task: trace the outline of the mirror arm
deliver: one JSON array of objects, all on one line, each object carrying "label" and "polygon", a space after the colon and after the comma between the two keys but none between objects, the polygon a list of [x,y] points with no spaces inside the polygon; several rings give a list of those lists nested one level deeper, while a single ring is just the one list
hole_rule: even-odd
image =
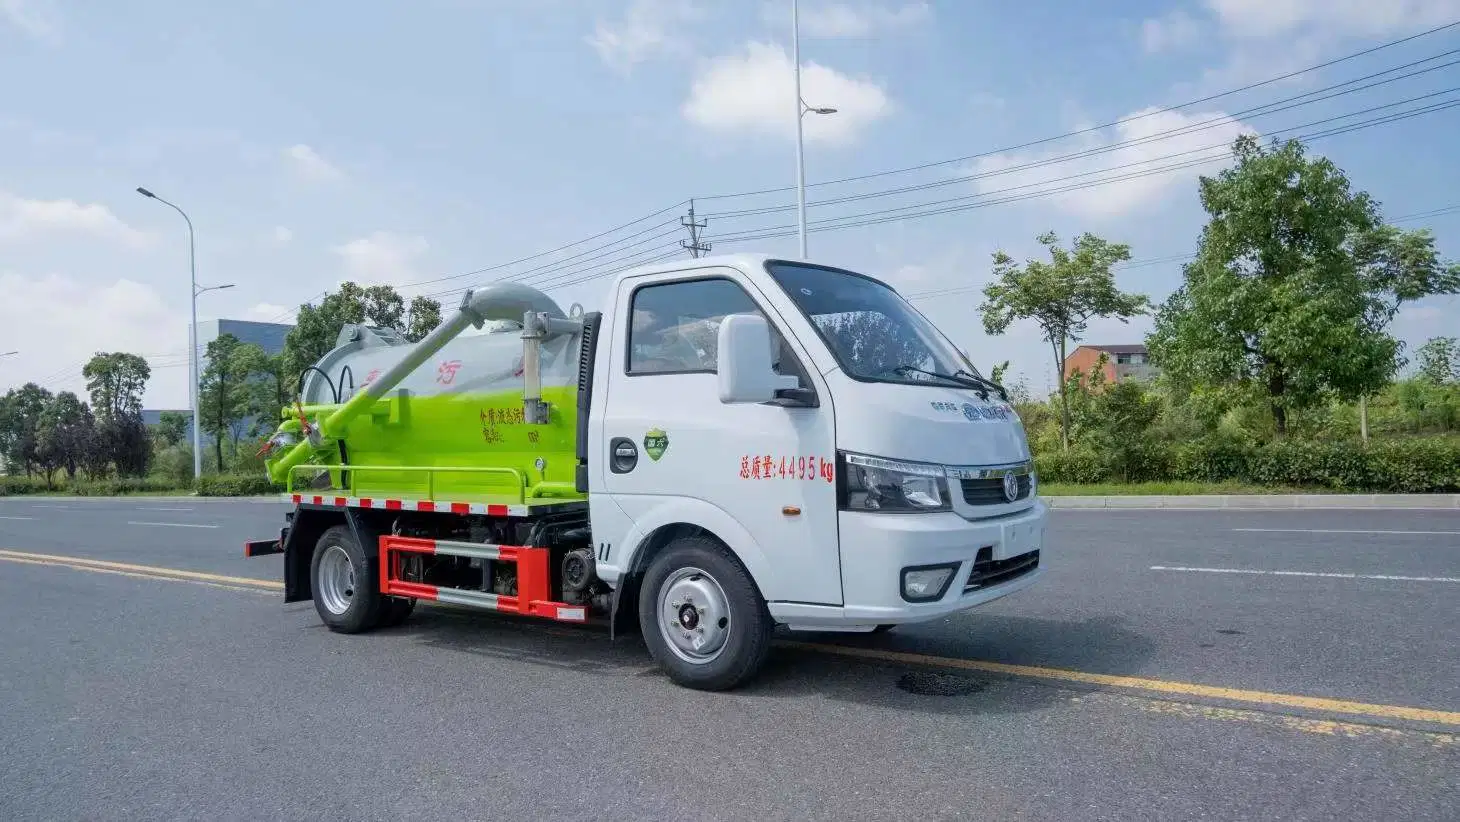
[{"label": "mirror arm", "polygon": [[816,408],[820,406],[818,394],[814,389],[794,388],[777,389],[774,399],[764,404],[781,407]]}]

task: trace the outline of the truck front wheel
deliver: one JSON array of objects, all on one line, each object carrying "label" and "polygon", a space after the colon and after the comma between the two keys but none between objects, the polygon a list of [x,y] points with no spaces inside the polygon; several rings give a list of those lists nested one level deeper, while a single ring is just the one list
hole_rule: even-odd
[{"label": "truck front wheel", "polygon": [[311,578],[314,602],[320,618],[330,630],[342,633],[358,633],[372,629],[380,623],[386,604],[379,592],[366,555],[347,526],[338,525],[327,529],[317,542],[311,565]]},{"label": "truck front wheel", "polygon": [[763,665],[770,648],[773,622],[750,576],[728,550],[714,540],[699,536],[676,539],[651,563],[640,588],[639,613],[641,630],[652,656],[676,684],[700,690],[728,690],[751,679]]}]

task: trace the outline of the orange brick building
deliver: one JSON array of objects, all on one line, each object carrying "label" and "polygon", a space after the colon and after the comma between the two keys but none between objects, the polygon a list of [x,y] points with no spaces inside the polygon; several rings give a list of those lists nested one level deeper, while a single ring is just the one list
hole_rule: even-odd
[{"label": "orange brick building", "polygon": [[1107,357],[1104,372],[1105,381],[1111,383],[1126,379],[1151,380],[1160,372],[1150,364],[1147,346],[1136,344],[1124,345],[1080,345],[1066,357],[1063,367],[1063,378],[1068,380],[1076,369],[1090,375],[1103,352]]}]

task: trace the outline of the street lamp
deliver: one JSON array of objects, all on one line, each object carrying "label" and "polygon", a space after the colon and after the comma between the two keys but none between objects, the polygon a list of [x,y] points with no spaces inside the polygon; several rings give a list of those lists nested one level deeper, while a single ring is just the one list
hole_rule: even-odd
[{"label": "street lamp", "polygon": [[194,230],[190,218],[180,207],[160,197],[143,187],[137,187],[136,192],[143,196],[165,204],[179,213],[187,224],[189,240],[191,296],[190,353],[189,361],[190,371],[190,398],[192,418],[192,432],[195,479],[200,478],[202,473],[199,397],[198,390],[197,316],[196,307],[197,296],[205,291],[228,287],[222,286],[207,288],[199,290],[196,279],[195,250]]},{"label": "street lamp", "polygon": [[806,113],[827,115],[836,113],[837,109],[828,107],[811,107],[806,104],[801,93],[799,47],[799,19],[798,0],[792,0],[792,25],[793,59],[795,94],[797,103],[796,134],[797,191],[798,201],[798,230],[800,258],[804,260],[808,257],[807,244],[803,128],[803,120]]}]

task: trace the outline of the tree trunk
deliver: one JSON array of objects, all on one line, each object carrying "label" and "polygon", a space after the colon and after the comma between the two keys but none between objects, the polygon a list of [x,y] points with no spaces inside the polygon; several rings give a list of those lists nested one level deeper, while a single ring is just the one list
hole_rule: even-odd
[{"label": "tree trunk", "polygon": [[1066,380],[1063,368],[1065,357],[1065,340],[1062,335],[1058,341],[1051,340],[1056,360],[1056,373],[1058,382],[1061,405],[1061,443],[1062,451],[1068,451],[1070,446],[1070,415],[1068,401]]},{"label": "tree trunk", "polygon": [[1276,438],[1280,439],[1284,437],[1287,431],[1287,414],[1282,402],[1285,392],[1285,377],[1280,368],[1274,367],[1268,377],[1268,387],[1275,428]]}]

